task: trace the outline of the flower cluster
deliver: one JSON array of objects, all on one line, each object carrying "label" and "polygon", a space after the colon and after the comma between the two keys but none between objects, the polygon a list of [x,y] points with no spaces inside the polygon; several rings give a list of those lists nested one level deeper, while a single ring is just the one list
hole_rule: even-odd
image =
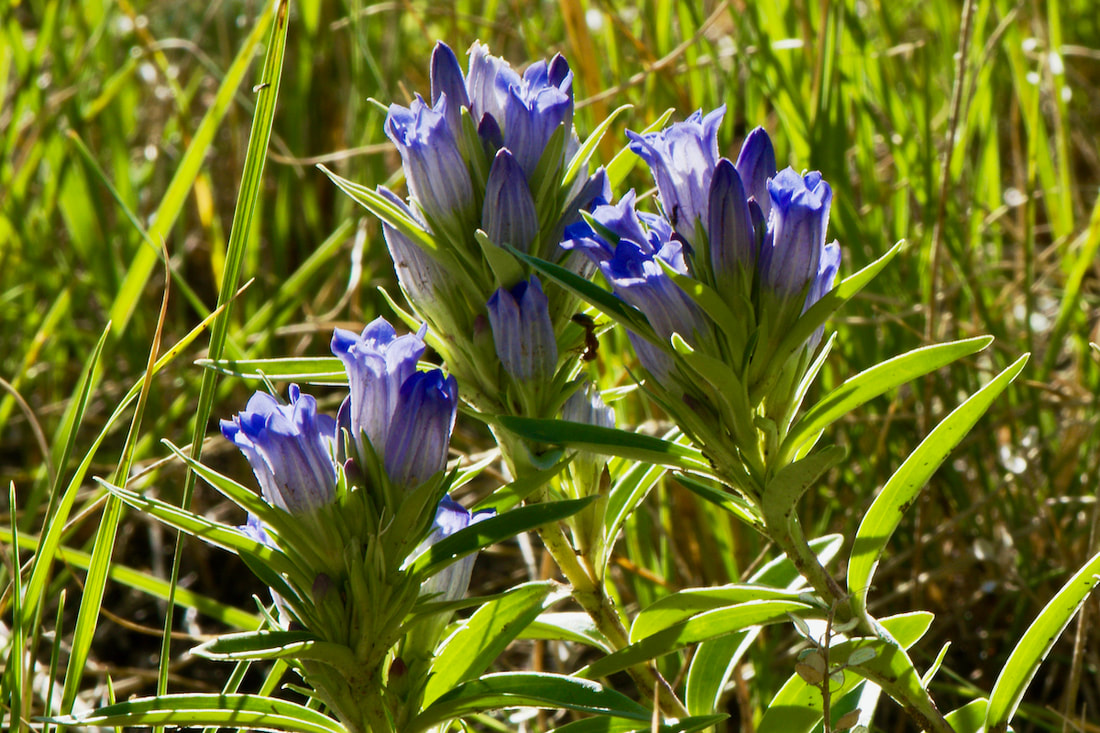
[{"label": "flower cluster", "polygon": [[[777,172],[773,147],[767,134],[759,127],[748,136],[735,163],[719,156],[717,134],[724,108],[704,116],[699,112],[663,131],[641,135],[631,133],[631,148],[649,165],[657,185],[662,215],[638,212],[633,190],[616,205],[601,205],[592,212],[591,221],[570,227],[566,247],[582,251],[597,265],[617,296],[641,312],[652,332],[629,334],[640,361],[652,377],[650,391],[715,459],[727,458],[720,445],[732,445],[755,467],[790,422],[797,407],[798,385],[822,336],[817,323],[805,339],[791,346],[789,340],[806,311],[831,289],[840,262],[839,246],[825,241],[832,192],[818,172],[800,175],[790,168]],[[771,421],[775,428],[759,432],[753,415]]]},{"label": "flower cluster", "polygon": [[[418,371],[417,363],[424,350],[423,332],[398,336],[390,324],[379,317],[359,334],[337,329],[331,347],[347,369],[350,390],[336,418],[318,413],[316,400],[292,385],[288,405],[265,393],[255,393],[242,412],[220,424],[224,436],[238,446],[254,470],[265,502],[272,508],[264,522],[253,516],[242,530],[252,538],[306,562],[317,557],[314,575],[305,574],[293,596],[281,598],[281,607],[294,620],[334,641],[348,641],[340,631],[329,630],[314,608],[319,577],[326,584],[358,584],[346,562],[347,547],[367,547],[387,558],[383,566],[400,567],[403,557],[420,553],[428,546],[488,515],[474,516],[447,495],[446,457],[457,408],[457,381],[437,369]],[[474,556],[470,556],[423,581],[418,594],[457,599],[465,593]],[[355,562],[359,570],[373,567],[366,557]],[[409,532],[402,532],[393,525],[403,523]]]},{"label": "flower cluster", "polygon": [[400,153],[409,194],[407,203],[385,188],[378,191],[384,233],[402,291],[417,316],[429,324],[434,346],[460,380],[464,399],[485,412],[551,416],[571,389],[548,387],[562,367],[567,371],[562,386],[579,366],[570,353],[584,333],[568,326],[577,299],[556,287],[548,291],[513,250],[589,274],[587,262],[559,247],[565,227],[580,221],[581,213],[610,200],[609,181],[601,168],[591,175],[582,175],[588,160],[575,160],[581,147],[573,129],[573,74],[563,56],[534,63],[521,74],[478,42],[469,51],[469,68],[465,74],[452,50],[440,42],[431,57],[431,102],[418,96],[407,106],[391,105],[384,129]]}]

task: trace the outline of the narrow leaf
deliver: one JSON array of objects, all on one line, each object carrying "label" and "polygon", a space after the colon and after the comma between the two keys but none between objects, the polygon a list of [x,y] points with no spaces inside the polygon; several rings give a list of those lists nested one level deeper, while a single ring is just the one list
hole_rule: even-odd
[{"label": "narrow leaf", "polygon": [[900,522],[905,511],[923,486],[999,395],[1015,378],[1026,364],[1028,356],[1024,355],[948,415],[925,439],[902,464],[887,482],[864,517],[857,532],[849,562],[847,576],[848,588],[852,595],[852,607],[857,615],[865,615],[868,592],[874,571],[885,546]]}]

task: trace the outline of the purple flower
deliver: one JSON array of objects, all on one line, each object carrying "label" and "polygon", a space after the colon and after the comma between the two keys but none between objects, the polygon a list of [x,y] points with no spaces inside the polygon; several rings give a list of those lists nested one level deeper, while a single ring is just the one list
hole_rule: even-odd
[{"label": "purple flower", "polygon": [[775,175],[777,170],[775,152],[769,136],[762,127],[757,127],[746,137],[736,163],[736,169],[748,197],[756,201],[766,221],[771,205],[767,187],[767,180]]},{"label": "purple flower", "polygon": [[418,96],[408,108],[395,104],[390,106],[385,125],[386,134],[397,147],[401,156],[410,195],[429,222],[445,223],[457,219],[462,222],[469,218],[475,201],[470,174],[459,147],[457,131],[449,122],[454,104],[442,93],[434,107],[430,107]]},{"label": "purple flower", "polygon": [[414,489],[446,467],[448,447],[456,416],[458,393],[455,377],[445,377],[440,370],[413,373],[401,386],[385,445],[384,462],[387,475],[395,485]]},{"label": "purple flower", "polygon": [[[444,495],[438,506],[429,536],[424,541],[421,546],[421,551],[450,536],[456,532],[480,521],[495,516],[496,510],[484,510],[476,512],[473,515],[448,495]],[[421,595],[438,595],[436,600],[451,601],[460,599],[464,596],[469,585],[476,554],[470,554],[458,560],[427,579],[421,586]]]},{"label": "purple flower", "polygon": [[527,253],[538,234],[539,224],[537,211],[523,170],[509,150],[505,147],[497,153],[489,172],[482,214],[482,226],[492,242],[500,246],[507,244]]},{"label": "purple flower", "polygon": [[341,360],[348,374],[350,392],[346,405],[340,412],[348,414],[351,437],[359,448],[360,454],[364,454],[363,433],[378,457],[384,457],[391,423],[396,413],[403,384],[415,373],[418,360],[425,350],[423,332],[397,337],[395,329],[381,316],[366,326],[361,335],[342,329],[335,329],[331,344],[332,352]]},{"label": "purple flower", "polygon": [[760,272],[763,285],[784,298],[804,293],[819,273],[832,195],[831,189],[818,172],[812,172],[803,177],[788,167],[767,182],[772,205],[767,235],[760,258]]},{"label": "purple flower", "polygon": [[558,354],[554,331],[549,312],[549,303],[536,276],[527,281],[522,281],[510,289],[501,287],[492,295],[487,304],[489,320],[498,356],[506,371],[515,379],[522,382],[534,381],[541,382],[552,378],[557,366]]},{"label": "purple flower", "polygon": [[722,158],[716,166],[709,195],[708,233],[711,264],[718,284],[723,285],[735,281],[742,272],[752,273],[755,269],[759,252],[757,238],[741,178],[734,166],[728,159]]},{"label": "purple flower", "polygon": [[332,417],[318,414],[315,398],[301,394],[296,384],[289,389],[290,403],[284,406],[267,393],[257,392],[249,400],[245,410],[229,420],[222,420],[220,424],[223,435],[240,449],[250,463],[260,485],[262,495],[269,504],[292,513],[304,512],[332,501],[335,497],[336,473],[332,452],[336,426]]},{"label": "purple flower", "polygon": [[[565,59],[558,54],[550,62],[540,61],[528,67],[522,77],[501,59],[490,55],[486,46],[476,42],[470,50],[470,67],[466,82],[472,115],[483,138],[496,138],[499,134],[499,140],[489,139],[497,147],[504,146],[510,149],[526,175],[530,179],[551,137],[559,126],[564,125],[567,138],[571,130],[573,110],[572,80],[573,76]],[[485,117],[491,118],[491,123],[486,122]]]},{"label": "purple flower", "polygon": [[708,202],[712,176],[719,157],[717,135],[725,110],[724,105],[703,117],[701,111],[697,111],[682,122],[674,124],[661,131],[642,135],[627,131],[631,140],[630,149],[639,155],[649,166],[656,182],[663,211],[675,229],[692,245],[696,246],[698,234],[708,224]]}]

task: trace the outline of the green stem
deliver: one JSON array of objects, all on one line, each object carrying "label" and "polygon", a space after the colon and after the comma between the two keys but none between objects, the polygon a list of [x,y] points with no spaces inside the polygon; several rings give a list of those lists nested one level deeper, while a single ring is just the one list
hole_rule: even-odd
[{"label": "green stem", "polygon": [[[797,516],[792,513],[783,527],[768,526],[768,532],[819,596],[836,609],[836,620],[842,623],[853,617],[848,594],[821,564],[806,540]],[[955,733],[935,704],[930,695],[916,696],[904,685],[861,669],[860,674],[879,686],[899,702],[909,717],[924,730],[933,733]],[[859,628],[864,635],[877,638],[881,635],[867,615],[860,615]]]}]

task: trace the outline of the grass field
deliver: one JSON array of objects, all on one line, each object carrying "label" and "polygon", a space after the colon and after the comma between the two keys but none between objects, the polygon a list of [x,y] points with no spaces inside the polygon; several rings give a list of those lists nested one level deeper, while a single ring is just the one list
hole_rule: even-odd
[{"label": "grass field", "polygon": [[[204,485],[192,487],[161,439],[185,446],[196,432],[210,436],[203,460],[247,483],[248,467],[217,433],[216,420],[238,410],[256,384],[220,378],[193,363],[207,354],[209,333],[188,334],[214,311],[227,270],[249,285],[233,302],[222,353],[233,358],[325,355],[333,326],[353,328],[389,310],[377,287],[397,292],[379,225],[316,169],[318,162],[363,185],[399,184],[400,160],[382,132],[386,105],[429,92],[428,58],[437,39],[462,52],[477,38],[518,67],[561,52],[573,66],[581,138],[617,107],[631,104],[601,144],[596,160],[606,163],[626,144],[624,129],[641,130],[671,107],[674,119],[726,104],[722,152],[735,155],[746,132],[762,124],[775,141],[781,164],[822,171],[835,190],[830,231],[843,248],[842,275],[857,271],[901,239],[908,243],[892,265],[832,322],[839,339],[822,373],[822,388],[920,344],[990,334],[994,347],[869,404],[833,436],[850,456],[804,508],[813,536],[835,531],[849,538],[875,491],[942,416],[1026,351],[1033,355],[1026,369],[934,478],[904,521],[878,574],[880,612],[927,608],[937,619],[913,656],[922,669],[951,641],[932,692],[947,707],[990,687],[1015,641],[1065,579],[1100,548],[1100,356],[1088,343],[1100,341],[1100,20],[1094,0],[949,0],[616,3],[608,0],[292,3],[285,60],[265,168],[244,167],[271,9],[260,3],[23,0],[0,10],[0,507],[8,507],[0,526],[0,648],[26,651],[22,713],[42,714],[44,693],[94,707],[108,698],[154,691],[176,535],[150,519],[107,502],[96,476],[239,523]],[[719,519],[669,476],[627,526],[614,578],[624,604],[644,606],[672,589],[737,580],[765,549],[759,536],[731,520]],[[184,654],[199,636],[254,624],[259,584],[231,557],[192,540],[183,542],[168,688],[219,690],[231,667],[198,662]],[[1049,656],[1016,721],[1016,730],[1100,730],[1100,643],[1094,599]],[[770,630],[750,653],[751,679],[730,692],[731,730],[746,730],[791,670],[789,631]],[[19,632],[28,573],[13,581],[51,525],[60,528],[54,565],[37,586],[28,638]],[[480,562],[474,587],[497,591],[528,572],[518,549],[505,545]],[[89,552],[115,543],[100,614],[76,613],[86,582]],[[630,380],[614,353],[629,353],[622,333],[603,336],[599,370],[608,385]],[[243,178],[258,188],[251,227],[233,229]],[[478,423],[461,420],[456,446],[473,454],[489,447]],[[88,643],[83,675],[65,674],[74,633]],[[908,729],[901,715],[880,715],[882,730]],[[141,389],[153,347],[165,361]],[[653,186],[640,165],[628,181],[642,192]],[[523,646],[503,658],[508,665],[532,664]],[[659,416],[635,405],[624,416],[635,423]],[[671,656],[662,671],[675,679],[680,661]]]}]

